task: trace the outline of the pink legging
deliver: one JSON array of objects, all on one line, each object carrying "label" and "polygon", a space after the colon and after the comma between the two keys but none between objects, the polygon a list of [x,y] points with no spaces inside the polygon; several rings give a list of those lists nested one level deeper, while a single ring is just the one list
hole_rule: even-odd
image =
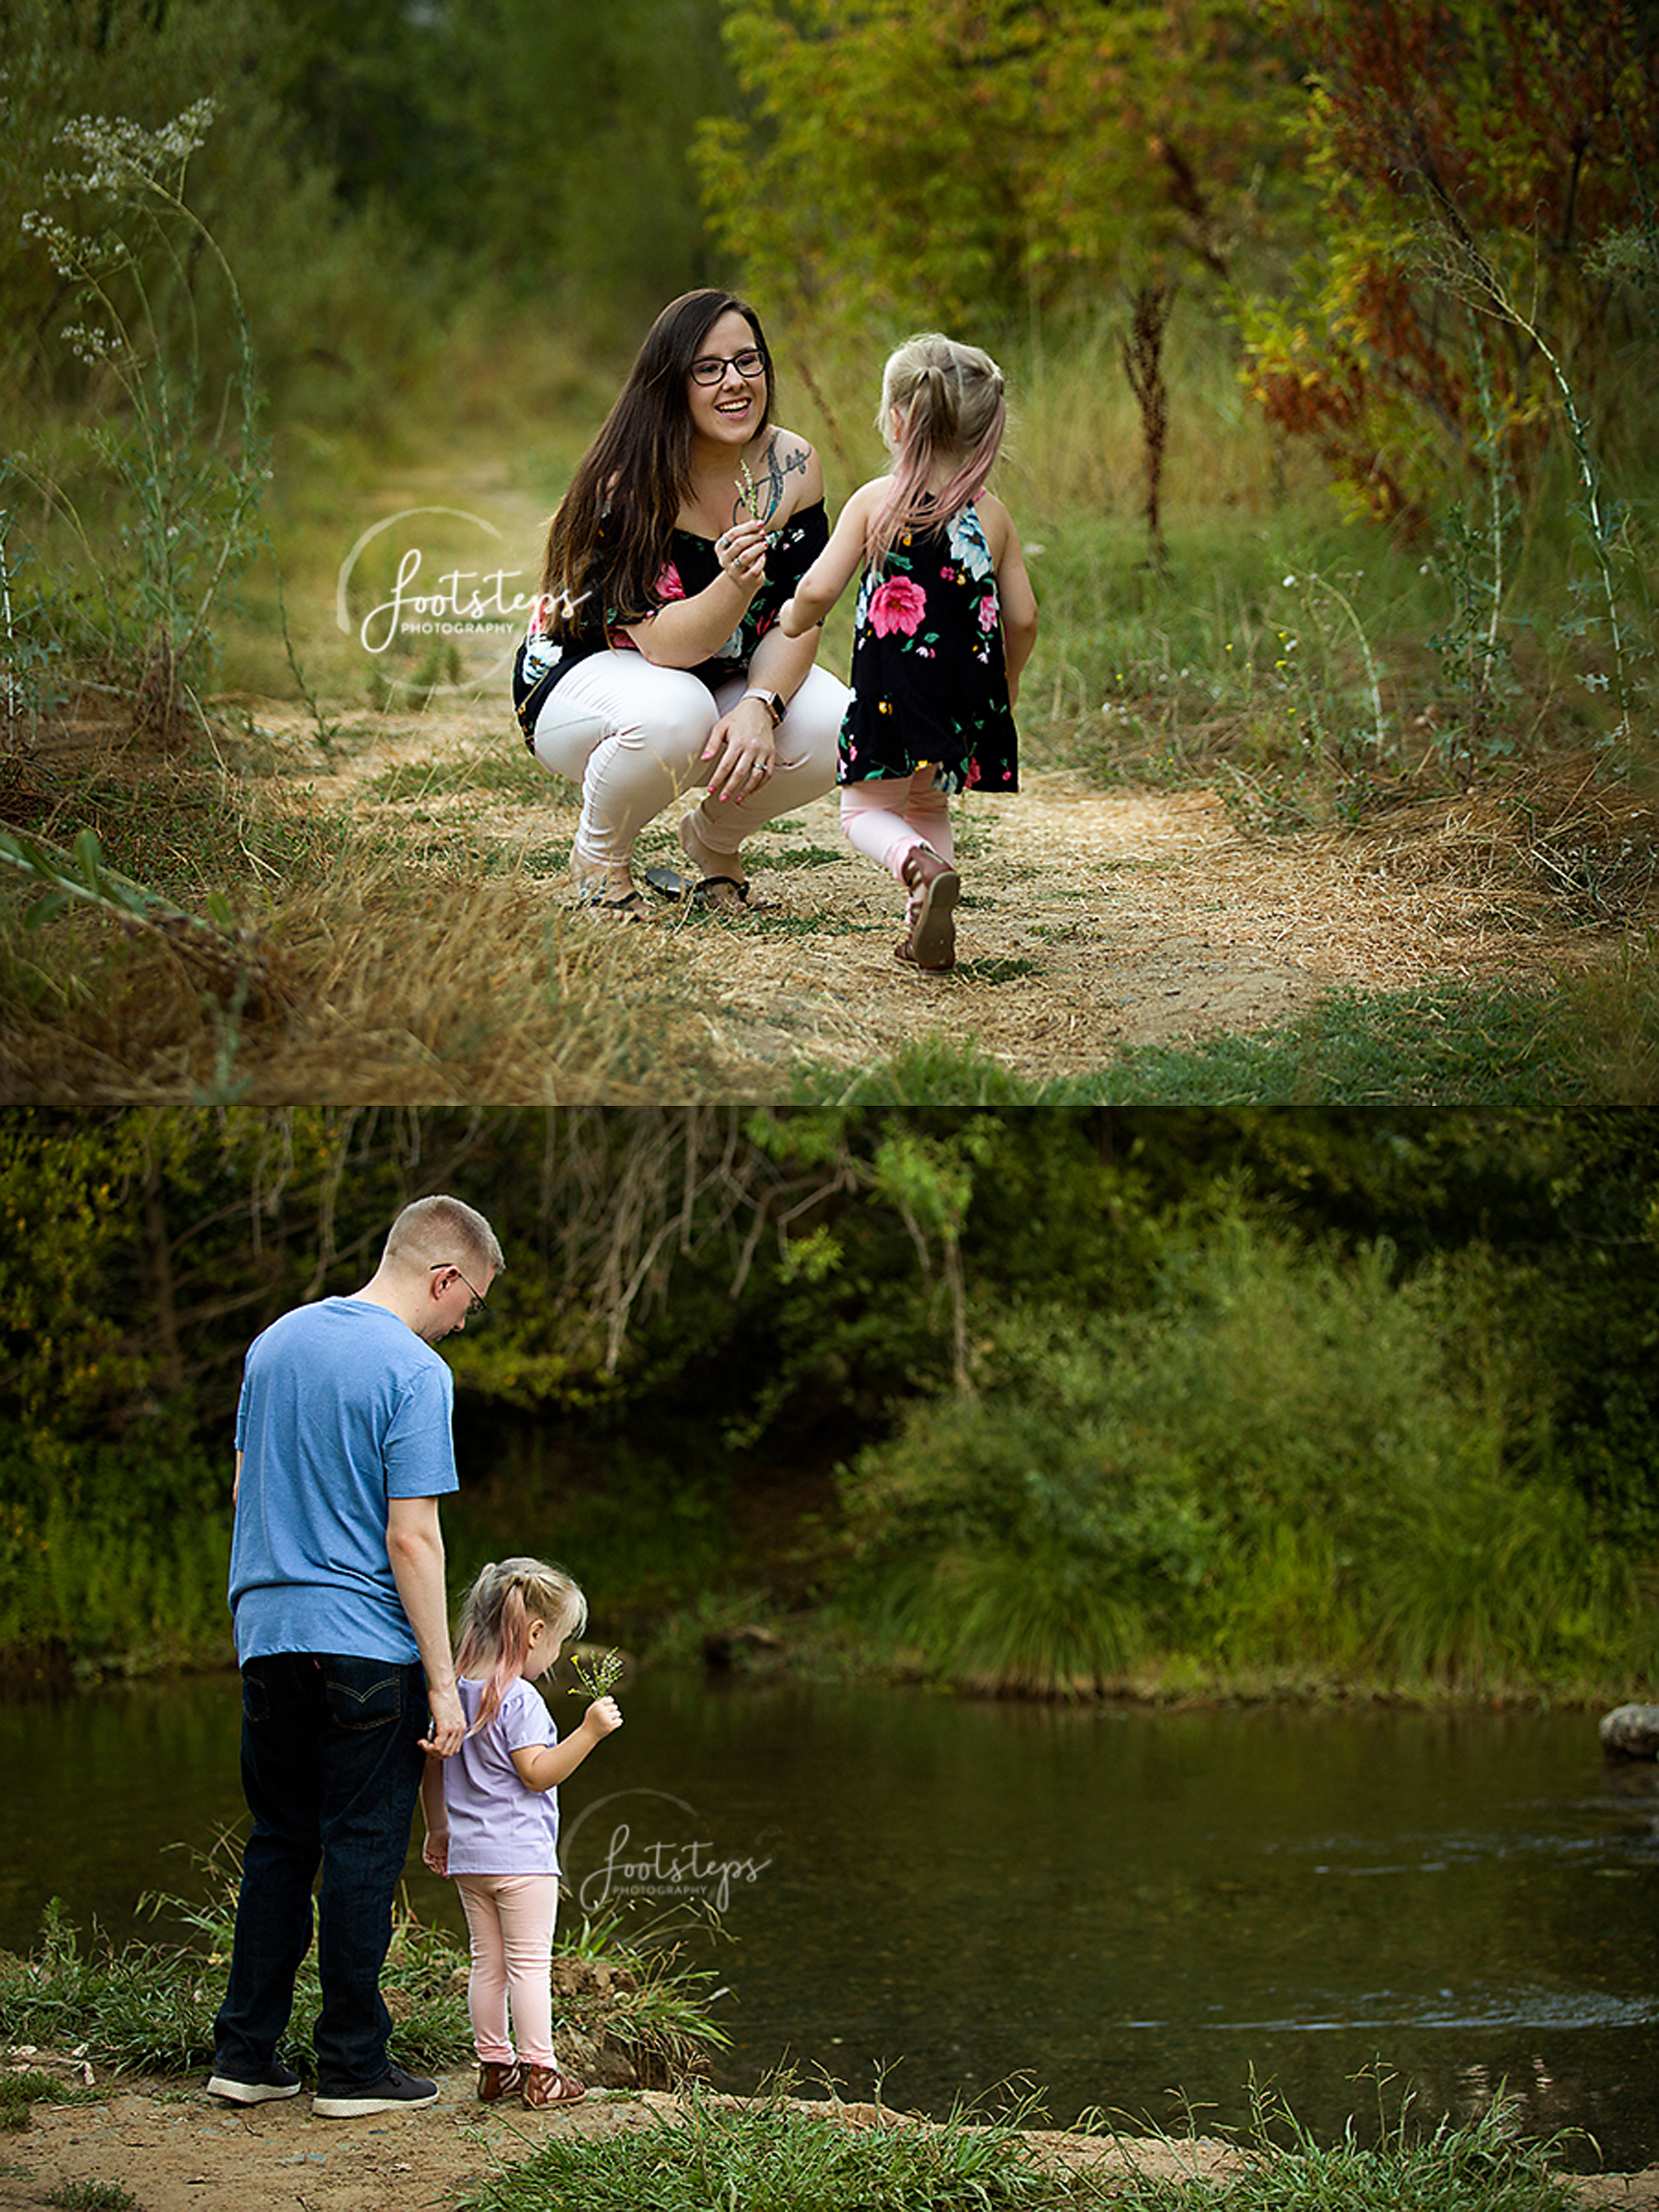
[{"label": "pink legging", "polygon": [[503,1876],[460,1873],[455,1877],[468,1923],[471,1960],[467,2004],[479,2061],[510,2064],[516,2057],[527,2064],[551,2069],[556,2063],[551,2037],[550,1956],[558,1895],[557,1875]]},{"label": "pink legging", "polygon": [[841,816],[843,830],[854,848],[893,874],[902,884],[904,864],[917,848],[926,846],[947,862],[952,860],[954,847],[946,794],[936,787],[934,767],[927,764],[908,778],[875,779],[842,787]]}]

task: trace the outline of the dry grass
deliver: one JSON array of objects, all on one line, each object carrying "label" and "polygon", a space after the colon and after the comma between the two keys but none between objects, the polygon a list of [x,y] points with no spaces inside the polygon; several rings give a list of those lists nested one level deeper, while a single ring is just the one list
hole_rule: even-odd
[{"label": "dry grass", "polygon": [[[293,711],[267,713],[249,755],[195,780],[213,804],[204,834],[187,773],[128,758],[134,812],[170,784],[169,827],[157,836],[174,896],[194,864],[202,891],[227,887],[252,940],[247,968],[211,984],[165,939],[90,918],[12,932],[0,1036],[0,1093],[10,1103],[641,1103],[787,1097],[805,1067],[860,1075],[910,1045],[977,1055],[1030,1085],[1102,1069],[1128,1048],[1278,1024],[1339,986],[1392,991],[1438,981],[1545,988],[1566,971],[1616,980],[1636,930],[1657,918],[1654,814],[1636,797],[1593,787],[1571,764],[1504,792],[1406,807],[1363,829],[1269,838],[1250,833],[1213,792],[1095,791],[1062,771],[1031,771],[1020,797],[963,803],[958,969],[951,978],[921,978],[891,959],[899,895],[841,840],[833,795],[754,842],[750,860],[769,909],[733,920],[659,905],[647,927],[623,926],[577,910],[565,874],[575,793],[540,775],[491,704],[456,714],[361,720],[333,738],[326,758]],[[73,796],[62,762],[14,775],[5,811],[36,824]],[[1618,1051],[1631,1085],[1652,1055],[1650,1025],[1637,1018]],[[643,857],[673,851],[665,821]]]},{"label": "dry grass", "polygon": [[[769,912],[732,921],[660,906],[647,927],[623,927],[576,911],[565,874],[576,793],[535,768],[481,666],[482,696],[377,715],[334,704],[325,732],[293,707],[252,697],[204,764],[135,751],[111,729],[86,725],[0,778],[0,821],[65,841],[94,825],[112,865],[195,909],[222,890],[253,939],[246,967],[209,975],[165,940],[90,917],[9,933],[0,1029],[0,1094],[12,1103],[638,1103],[787,1097],[804,1067],[860,1075],[910,1046],[981,1056],[1030,1086],[1102,1070],[1128,1049],[1279,1024],[1339,986],[1390,992],[1440,981],[1547,988],[1565,973],[1599,978],[1620,1085],[1652,1083],[1650,1023],[1632,998],[1639,935],[1659,918],[1659,821],[1640,792],[1603,785],[1591,760],[1565,759],[1463,796],[1413,799],[1358,825],[1273,836],[1237,772],[1225,788],[1104,790],[1082,772],[1029,766],[1020,797],[957,803],[964,884],[956,975],[922,979],[891,960],[901,904],[894,886],[847,848],[830,795],[750,847]],[[1038,453],[1114,447],[1104,416],[1123,406],[1069,374],[1032,394]],[[850,378],[823,396],[849,441],[865,435]],[[641,857],[679,859],[666,816]],[[1100,422],[1062,424],[1066,407],[1103,410]],[[33,894],[0,884],[14,915]]]},{"label": "dry grass", "polygon": [[[35,931],[21,926],[35,892],[8,884],[3,893],[11,921],[0,1033],[0,1091],[9,1103],[161,1103],[250,1099],[264,1103],[658,1103],[710,1082],[706,1028],[686,1000],[666,948],[648,935],[588,921],[520,857],[463,844],[434,853],[406,804],[380,825],[333,817],[311,781],[271,777],[244,792],[241,817],[232,814],[222,772],[196,780],[224,799],[226,817],[195,859],[201,902],[213,888],[229,889],[248,939],[246,963],[212,976],[164,935],[94,915],[71,915]],[[8,819],[54,829],[63,795],[56,776],[15,777],[2,802]],[[147,763],[128,753],[104,763],[131,781],[133,810],[182,780],[176,764]],[[168,873],[173,894],[190,904],[178,878],[192,862],[182,854]],[[100,807],[105,819],[119,812],[105,778]]]},{"label": "dry grass", "polygon": [[0,1090],[10,1103],[166,1103],[246,1100],[277,1103],[655,1103],[702,1088],[703,1036],[659,947],[623,945],[617,933],[551,908],[544,885],[513,878],[434,885],[422,896],[402,876],[373,873],[331,890],[307,889],[273,908],[258,939],[272,980],[242,996],[234,988],[210,992],[165,942],[121,938],[114,925],[83,921],[65,931],[31,975],[33,1004],[11,1003],[0,1026]]}]

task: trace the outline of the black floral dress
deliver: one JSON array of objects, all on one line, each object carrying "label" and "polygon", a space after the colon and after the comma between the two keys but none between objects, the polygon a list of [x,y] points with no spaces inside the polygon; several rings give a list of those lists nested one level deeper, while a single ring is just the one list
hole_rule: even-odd
[{"label": "black floral dress", "polygon": [[931,763],[937,787],[951,793],[969,788],[1010,793],[1018,790],[1017,738],[1008,694],[999,600],[992,558],[977,510],[970,502],[937,531],[902,534],[878,568],[866,568],[858,598],[850,675],[852,697],[840,734],[837,780],[842,785],[909,776]]}]

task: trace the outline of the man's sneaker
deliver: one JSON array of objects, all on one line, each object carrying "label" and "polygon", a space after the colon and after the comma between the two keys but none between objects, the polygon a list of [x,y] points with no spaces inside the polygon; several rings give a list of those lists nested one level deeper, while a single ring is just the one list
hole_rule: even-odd
[{"label": "man's sneaker", "polygon": [[251,2105],[295,2096],[301,2085],[300,2075],[274,2061],[256,2079],[245,2081],[225,2074],[216,2073],[206,2084],[209,2094],[235,2103]]},{"label": "man's sneaker", "polygon": [[313,2098],[313,2112],[321,2117],[346,2118],[425,2106],[437,2101],[438,2091],[434,2081],[408,2074],[391,2064],[380,2080],[367,2085],[324,2091],[320,2087]]}]

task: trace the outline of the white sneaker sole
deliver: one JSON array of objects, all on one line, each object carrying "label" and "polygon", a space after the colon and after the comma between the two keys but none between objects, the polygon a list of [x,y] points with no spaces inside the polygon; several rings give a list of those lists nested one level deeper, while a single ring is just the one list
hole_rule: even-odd
[{"label": "white sneaker sole", "polygon": [[209,2094],[234,2103],[252,2106],[268,2101],[289,2099],[297,2095],[301,2086],[300,2081],[286,2086],[240,2082],[231,2078],[215,2075],[210,2079],[206,2087]]}]

